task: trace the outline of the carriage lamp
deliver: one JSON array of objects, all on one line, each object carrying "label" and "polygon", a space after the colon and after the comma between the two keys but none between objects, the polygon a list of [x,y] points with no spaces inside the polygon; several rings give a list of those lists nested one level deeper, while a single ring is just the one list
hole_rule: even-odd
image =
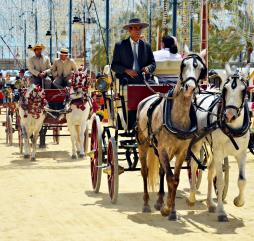
[{"label": "carriage lamp", "polygon": [[49,39],[52,37],[51,31],[49,29],[46,33],[46,38]]}]

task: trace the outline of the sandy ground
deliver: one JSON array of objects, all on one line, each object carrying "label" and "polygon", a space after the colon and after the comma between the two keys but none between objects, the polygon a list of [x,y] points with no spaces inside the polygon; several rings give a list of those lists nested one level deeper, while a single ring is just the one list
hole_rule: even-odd
[{"label": "sandy ground", "polygon": [[[147,240],[233,240],[237,239],[246,240],[253,240],[254,214],[254,197],[253,193],[254,181],[254,157],[249,154],[247,165],[247,176],[248,180],[246,192],[246,203],[244,207],[238,208],[233,205],[233,198],[237,193],[237,166],[234,160],[230,158],[230,185],[225,208],[229,216],[229,223],[218,223],[215,214],[209,214],[206,209],[205,201],[206,187],[207,183],[205,174],[201,185],[200,192],[197,196],[198,201],[195,207],[190,209],[185,202],[189,187],[186,170],[182,171],[180,184],[176,202],[179,221],[171,222],[161,216],[159,212],[154,211],[150,214],[141,213],[142,201],[142,180],[139,172],[125,173],[120,176],[119,204],[113,205],[109,202],[106,180],[106,176],[103,176],[100,194],[94,194],[91,188],[89,163],[88,159],[73,161],[70,157],[71,145],[69,137],[62,137],[59,145],[53,145],[51,137],[47,141],[47,148],[38,152],[37,162],[31,162],[22,158],[18,151],[17,140],[17,133],[15,133],[14,146],[6,146],[5,141],[4,127],[0,127],[0,153],[1,157],[0,166],[0,241],[63,241],[108,240],[112,241]],[[156,195],[154,193],[151,198],[151,206],[155,202]],[[1,115],[1,120],[5,119]]]}]

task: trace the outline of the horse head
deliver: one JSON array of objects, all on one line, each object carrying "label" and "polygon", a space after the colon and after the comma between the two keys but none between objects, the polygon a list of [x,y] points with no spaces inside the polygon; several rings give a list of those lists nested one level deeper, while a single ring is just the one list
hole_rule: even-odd
[{"label": "horse head", "polygon": [[248,64],[245,68],[241,70],[237,70],[233,71],[228,63],[227,65],[226,63],[226,67],[225,67],[227,75],[227,79],[224,85],[222,90],[223,106],[223,110],[225,119],[227,122],[231,122],[239,117],[244,106],[246,93],[247,93],[248,79],[248,77],[250,69],[250,65]]},{"label": "horse head", "polygon": [[185,51],[186,57],[182,60],[181,64],[180,75],[180,83],[185,97],[191,97],[194,92],[194,91],[198,86],[200,80],[205,78],[207,74],[207,67],[206,67],[204,58],[206,54],[206,49],[201,51],[200,54],[195,54],[190,52],[187,46],[185,46]]}]

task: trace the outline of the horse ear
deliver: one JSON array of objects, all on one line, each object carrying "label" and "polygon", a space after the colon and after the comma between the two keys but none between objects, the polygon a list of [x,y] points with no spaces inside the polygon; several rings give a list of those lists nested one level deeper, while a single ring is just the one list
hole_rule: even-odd
[{"label": "horse ear", "polygon": [[228,62],[225,64],[225,68],[227,76],[231,76],[232,75],[232,71],[230,66]]},{"label": "horse ear", "polygon": [[185,43],[184,48],[184,53],[186,56],[190,54],[190,51],[187,45]]},{"label": "horse ear", "polygon": [[205,59],[205,58],[207,54],[207,49],[203,49],[200,53],[200,56]]}]

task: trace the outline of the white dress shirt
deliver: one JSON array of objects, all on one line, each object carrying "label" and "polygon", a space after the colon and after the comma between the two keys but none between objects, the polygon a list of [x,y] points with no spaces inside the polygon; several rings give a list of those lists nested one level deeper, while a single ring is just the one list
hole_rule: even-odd
[{"label": "white dress shirt", "polygon": [[[136,42],[131,39],[133,38],[130,38],[130,41],[132,49],[133,55],[134,53],[134,43],[136,43],[136,52],[138,58],[139,41]],[[135,70],[134,61],[133,62],[133,70]]]},{"label": "white dress shirt", "polygon": [[170,53],[169,48],[166,48],[153,52],[156,63],[158,61],[164,61],[168,60],[177,61],[182,60],[182,58],[180,54],[176,53],[177,54]]}]

